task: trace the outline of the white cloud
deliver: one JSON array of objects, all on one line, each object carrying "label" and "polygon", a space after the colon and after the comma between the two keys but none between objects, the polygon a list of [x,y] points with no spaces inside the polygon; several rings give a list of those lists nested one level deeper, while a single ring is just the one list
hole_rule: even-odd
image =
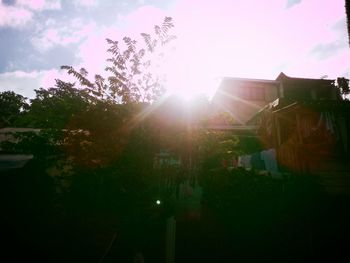
[{"label": "white cloud", "polygon": [[287,8],[289,8],[300,3],[301,3],[302,0],[287,0]]},{"label": "white cloud", "polygon": [[61,9],[61,4],[60,0],[17,0],[16,3],[16,5],[30,9],[36,11],[48,10]]},{"label": "white cloud", "polygon": [[345,41],[336,41],[328,43],[323,44],[323,43],[316,45],[309,53],[315,56],[320,60],[322,60],[333,56],[341,50],[347,48],[347,42]]},{"label": "white cloud", "polygon": [[[124,36],[138,37],[140,32],[152,32],[154,24],[160,24],[168,11],[174,19],[175,26],[174,30],[179,39],[178,55],[175,59],[183,73],[202,79],[206,76],[230,76],[260,78],[275,78],[281,69],[290,76],[319,77],[326,74],[332,77],[349,71],[350,52],[346,45],[347,38],[345,14],[343,0],[324,0],[321,5],[318,0],[299,1],[299,0],[287,1],[294,6],[286,9],[286,0],[270,0],[268,4],[263,1],[236,1],[222,0],[218,3],[196,0],[177,0],[167,11],[148,5],[139,7],[128,14],[116,11],[116,20],[107,27],[101,27],[99,23],[86,22],[82,19],[69,19],[55,20],[51,17],[38,26],[31,40],[36,48],[44,52],[58,45],[73,48],[79,62],[76,68],[84,67],[92,74],[103,74],[107,50],[106,37],[119,41]],[[20,26],[32,20],[33,13],[50,8],[58,8],[59,1],[50,2],[46,1],[37,1],[38,5],[34,6],[31,2],[21,0],[14,6],[7,6],[0,3],[0,26]],[[35,78],[24,74],[11,75],[15,83],[24,79],[28,81],[28,85],[23,81],[24,87],[38,88],[44,82],[46,87],[60,72],[56,70],[36,72],[41,76],[40,82],[31,85]],[[93,7],[98,4],[95,0],[71,2],[76,6]],[[2,73],[0,84],[4,84],[5,79]],[[11,82],[7,82],[6,86],[11,86]],[[139,5],[144,1],[138,1]]]},{"label": "white cloud", "polygon": [[154,25],[158,25],[162,23],[163,20],[167,13],[163,10],[150,5],[145,5],[137,8],[137,9],[123,17],[122,19],[127,25],[127,31],[130,35],[134,36],[138,36],[140,33],[145,32],[152,33],[153,31]]},{"label": "white cloud", "polygon": [[[77,56],[80,58],[80,62],[77,68],[82,67],[86,68],[91,75],[98,74],[104,75],[105,74],[104,70],[106,66],[106,60],[109,55],[106,50],[110,47],[106,43],[106,38],[119,41],[120,47],[123,50],[123,41],[121,41],[124,36],[129,36],[137,40],[140,40],[140,33],[145,32],[153,33],[153,28],[155,24],[160,24],[163,20],[165,16],[165,12],[153,6],[141,6],[132,12],[123,16],[119,15],[115,25],[100,27],[95,27],[79,46]],[[125,23],[125,28],[118,27],[117,23]]]},{"label": "white cloud", "polygon": [[104,27],[98,30],[93,31],[93,33],[88,36],[81,44],[78,49],[79,50],[77,54],[80,60],[80,64],[76,66],[78,68],[83,67],[89,71],[90,75],[98,74],[104,75],[104,70],[106,66],[106,60],[108,56],[107,52],[108,46],[105,38],[115,39],[115,35],[123,35],[116,26],[111,26],[109,27]]},{"label": "white cloud", "polygon": [[9,6],[5,5],[1,2],[0,3],[0,27],[6,26],[11,27],[22,27],[27,23],[32,20],[32,16],[33,16],[32,12],[31,12],[26,9],[22,7]]},{"label": "white cloud", "polygon": [[60,0],[31,0],[33,1],[25,0],[17,0],[14,5],[7,5],[0,1],[0,27],[14,27],[16,28],[25,26],[28,22],[32,21],[34,13],[45,10],[60,9],[61,5]]},{"label": "white cloud", "polygon": [[75,6],[80,7],[78,6],[85,7],[94,7],[98,5],[98,4],[97,0],[75,0],[74,3]]},{"label": "white cloud", "polygon": [[[71,65],[78,69],[82,67],[88,69],[90,79],[96,74],[105,75],[106,60],[108,56],[106,38],[118,39],[128,35],[135,36],[144,31],[147,32],[153,29],[154,22],[147,19],[147,16],[157,14],[152,19],[157,19],[157,24],[164,17],[160,10],[148,7],[143,7],[135,11],[141,16],[136,15],[134,11],[125,18],[129,26],[122,30],[115,25],[100,27],[94,23],[86,23],[80,19],[75,19],[67,21],[63,24],[51,18],[46,21],[38,31],[36,37],[32,38],[32,42],[37,49],[44,51],[48,50],[56,45],[66,46],[72,43],[78,43],[78,46],[76,55],[79,60],[79,64]],[[55,85],[55,79],[61,79],[67,81],[76,82],[77,80],[67,74],[63,71],[55,69],[50,70],[34,71],[30,72],[16,71],[0,74],[0,90],[12,90],[30,98],[35,96],[34,90],[43,87],[47,88]],[[143,23],[144,19],[148,20],[147,24]]]},{"label": "white cloud", "polygon": [[[175,30],[178,31],[179,40],[183,41],[183,48],[192,59],[194,68],[204,65],[208,68],[202,70],[208,73],[200,75],[225,75],[242,77],[275,78],[282,64],[285,69],[292,69],[296,76],[310,73],[309,77],[317,77],[323,74],[328,74],[326,68],[331,57],[337,56],[341,54],[349,54],[349,49],[345,50],[343,37],[346,29],[344,19],[345,13],[343,0],[324,0],[321,5],[318,0],[300,1],[288,1],[292,3],[301,2],[288,9],[284,8],[286,1],[270,0],[267,5],[264,1],[220,1],[216,4],[197,0],[190,1],[180,0],[174,4],[172,10],[175,21]],[[314,62],[315,56],[308,55],[312,49],[316,49],[313,54],[325,59]],[[328,71],[342,70],[340,65],[334,64]],[[315,70],[309,70],[312,64]],[[317,63],[323,65],[315,67]],[[346,60],[342,60],[344,65]]]},{"label": "white cloud", "polygon": [[52,19],[46,20],[46,26],[38,29],[38,32],[36,36],[32,37],[31,41],[35,48],[40,51],[43,52],[47,51],[57,45],[66,46],[70,44],[77,43],[90,35],[96,28],[96,24],[93,22],[85,23],[80,19],[74,19],[67,22],[63,25]]},{"label": "white cloud", "polygon": [[329,26],[329,30],[331,34],[328,41],[321,41],[317,44],[310,50],[309,54],[321,60],[323,60],[335,56],[339,53],[343,53],[345,56],[349,52],[348,43],[347,30],[346,21],[345,17],[336,22]]},{"label": "white cloud", "polygon": [[21,71],[15,71],[13,72],[8,72],[0,74],[0,91],[5,91],[10,90],[29,98],[33,98],[35,95],[34,89],[38,89],[40,86],[40,72],[36,71],[30,72],[29,73]]},{"label": "white cloud", "polygon": [[56,69],[49,69],[51,70],[33,71],[28,72],[22,71],[16,71],[1,73],[0,76],[0,92],[10,90],[29,98],[34,98],[35,94],[34,89],[38,89],[42,87],[47,88],[51,87],[55,85],[55,79],[59,79],[67,81],[74,82],[73,77],[69,76],[64,72]]}]

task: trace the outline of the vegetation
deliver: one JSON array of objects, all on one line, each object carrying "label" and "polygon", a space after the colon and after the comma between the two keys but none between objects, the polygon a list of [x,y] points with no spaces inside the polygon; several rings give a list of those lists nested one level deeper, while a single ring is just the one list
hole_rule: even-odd
[{"label": "vegetation", "polygon": [[77,78],[86,91],[90,94],[102,100],[125,103],[146,102],[154,102],[162,96],[165,90],[165,77],[157,71],[166,54],[167,46],[177,37],[168,33],[173,26],[172,17],[165,17],[162,25],[154,27],[154,34],[141,33],[144,43],[140,44],[135,40],[128,37],[122,38],[125,49],[123,50],[119,41],[107,39],[109,46],[108,52],[111,56],[107,60],[109,63],[105,70],[107,75],[107,84],[105,79],[100,75],[95,75],[95,81],[91,82],[88,78],[88,72],[83,68],[78,71],[70,66],[62,66],[67,72]]},{"label": "vegetation", "polygon": [[5,127],[13,126],[17,126],[18,122],[18,121],[26,110],[27,110],[28,106],[26,102],[26,98],[12,91],[7,91],[3,92],[0,92],[0,128]]},{"label": "vegetation", "polygon": [[[205,209],[215,214],[219,223],[226,227],[238,243],[243,241],[250,245],[249,237],[264,240],[263,236],[271,232],[278,241],[279,230],[283,231],[285,226],[292,227],[296,220],[311,222],[315,217],[309,218],[310,211],[316,211],[320,190],[315,182],[303,178],[278,181],[239,169],[230,172],[222,167],[222,159],[231,158],[249,152],[260,151],[260,142],[247,136],[238,137],[228,132],[209,131],[201,129],[212,122],[223,121],[228,124],[233,124],[235,120],[226,115],[210,117],[210,104],[206,98],[196,98],[189,106],[174,97],[163,98],[165,78],[159,75],[155,69],[165,55],[165,51],[175,37],[169,33],[173,25],[171,18],[165,18],[163,25],[154,27],[154,35],[142,33],[143,44],[126,37],[122,39],[127,49],[122,50],[119,42],[108,39],[110,56],[105,78],[97,74],[91,82],[85,69],[76,70],[70,66],[62,66],[68,73],[76,77],[78,83],[69,83],[58,79],[54,87],[36,90],[36,97],[27,103],[25,98],[13,92],[0,92],[0,127],[22,127],[33,128],[37,130],[12,134],[12,140],[2,142],[0,146],[2,153],[31,154],[35,157],[21,169],[2,171],[1,205],[4,209],[2,222],[8,232],[5,236],[13,238],[9,242],[23,241],[19,249],[28,249],[34,259],[39,257],[45,261],[98,261],[113,236],[118,237],[117,258],[120,262],[131,261],[126,256],[140,249],[147,249],[151,262],[163,262],[165,218],[175,212],[166,183],[179,185],[186,174],[193,173],[205,188],[203,202]],[[162,150],[170,151],[175,157],[181,157],[183,170],[172,167],[156,169],[154,165],[154,156]]]}]

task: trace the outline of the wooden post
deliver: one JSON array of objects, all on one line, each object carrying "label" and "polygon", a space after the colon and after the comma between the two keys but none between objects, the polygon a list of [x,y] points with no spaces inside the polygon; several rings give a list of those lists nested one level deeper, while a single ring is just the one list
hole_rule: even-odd
[{"label": "wooden post", "polygon": [[303,160],[300,155],[300,151],[299,150],[302,143],[301,125],[300,120],[300,116],[298,112],[296,114],[296,128],[298,144],[294,147],[296,147],[296,164],[298,168],[298,170],[302,173],[304,173],[304,169]]},{"label": "wooden post", "polygon": [[166,220],[166,263],[174,263],[175,261],[175,247],[176,229],[176,221],[174,217],[174,215]]},{"label": "wooden post", "polygon": [[297,135],[299,144],[303,143],[302,142],[301,127],[300,121],[300,117],[299,113],[296,113],[296,123]]},{"label": "wooden post", "polygon": [[275,119],[275,124],[277,132],[277,146],[280,146],[281,144],[281,136],[280,125],[278,116],[276,116]]}]

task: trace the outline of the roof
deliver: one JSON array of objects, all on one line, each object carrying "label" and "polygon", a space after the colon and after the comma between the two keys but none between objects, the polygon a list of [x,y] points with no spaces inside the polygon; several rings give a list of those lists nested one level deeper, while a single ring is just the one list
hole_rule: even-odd
[{"label": "roof", "polygon": [[6,133],[23,132],[33,132],[38,133],[42,130],[41,129],[29,128],[20,128],[9,127],[5,128],[1,128],[0,130],[0,133]]},{"label": "roof", "polygon": [[274,101],[268,104],[256,113],[246,124],[252,125],[259,116],[265,112],[269,110],[274,113],[281,112],[285,112],[290,110],[294,110],[300,106],[305,107],[312,109],[316,111],[328,111],[339,112],[345,115],[350,111],[350,101],[345,100],[341,101],[327,100],[315,101],[305,100],[301,101],[291,100],[284,98],[279,98]]},{"label": "roof", "polygon": [[[275,80],[261,79],[245,78],[227,77],[223,77],[219,86],[219,89],[223,89],[227,84],[240,83],[248,83],[265,84],[273,86],[276,85],[280,84],[282,82],[291,82],[301,84],[313,85],[318,86],[331,85],[336,81],[332,79],[321,79],[301,78],[297,78],[288,76],[282,72],[281,72]],[[231,84],[227,86],[231,87]]]},{"label": "roof", "polygon": [[325,85],[323,84],[329,85],[333,84],[335,80],[327,79],[318,79],[304,78],[300,78],[290,77],[285,74],[282,72],[281,72],[276,79],[276,81],[285,82],[285,81],[297,83],[302,84],[309,84],[307,85],[313,84],[318,86]]},{"label": "roof", "polygon": [[0,171],[4,171],[14,169],[22,168],[27,162],[33,158],[33,155],[15,154],[1,154],[0,157]]},{"label": "roof", "polygon": [[279,80],[274,80],[260,79],[244,78],[228,77],[224,77],[223,79],[222,77],[222,82],[254,82],[258,83],[275,84],[279,84]]},{"label": "roof", "polygon": [[236,86],[234,85],[241,84],[249,84],[255,87],[259,87],[263,88],[268,87],[275,87],[279,85],[281,81],[275,80],[259,79],[241,78],[227,77],[223,77],[212,99],[212,101],[216,100],[226,92],[229,94],[233,90],[235,90],[231,88]]}]

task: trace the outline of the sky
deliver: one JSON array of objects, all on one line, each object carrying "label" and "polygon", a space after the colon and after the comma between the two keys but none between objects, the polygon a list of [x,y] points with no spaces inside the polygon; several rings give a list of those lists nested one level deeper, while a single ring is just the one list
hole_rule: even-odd
[{"label": "sky", "polygon": [[29,98],[35,97],[34,89],[52,87],[56,78],[69,81],[74,80],[59,68],[63,65],[70,65],[76,68],[84,67],[92,74],[104,74],[108,47],[105,39],[120,40],[125,36],[138,37],[140,32],[151,33],[154,25],[162,22],[165,16],[171,16],[174,20],[173,33],[177,36],[176,49],[164,69],[168,76],[168,91],[185,95],[203,93],[210,97],[215,91],[221,77],[235,77],[265,79],[275,79],[281,71],[292,77],[321,78],[335,79],[339,77],[350,78],[350,48],[348,42],[345,12],[345,0],[271,0],[267,1],[253,0],[129,0],[0,0],[0,91],[12,90]]}]

